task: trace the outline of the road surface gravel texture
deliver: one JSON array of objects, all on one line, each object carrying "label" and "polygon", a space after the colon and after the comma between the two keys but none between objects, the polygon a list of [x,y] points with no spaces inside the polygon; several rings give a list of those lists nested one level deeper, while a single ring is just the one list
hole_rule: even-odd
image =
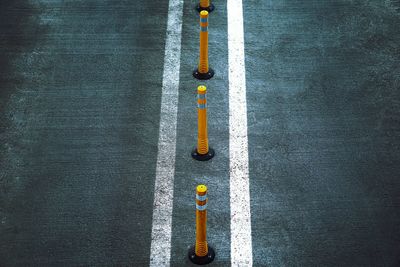
[{"label": "road surface gravel texture", "polygon": [[[150,261],[152,214],[160,119],[161,94],[168,9],[168,1],[83,0],[69,1],[43,0],[1,0],[0,5],[0,266],[148,266]],[[400,0],[254,0],[243,2],[247,103],[253,266],[400,266]],[[187,248],[195,242],[195,185],[206,182],[208,188],[208,239],[216,251],[216,259],[210,266],[230,266],[229,119],[227,12],[226,1],[213,1],[216,7],[209,19],[209,43],[210,65],[215,71],[215,77],[203,83],[208,87],[209,141],[217,155],[208,163],[194,161],[190,156],[197,135],[196,88],[200,83],[191,76],[198,57],[198,15],[194,8],[196,1],[184,1],[179,92],[172,228],[171,266],[192,266],[187,257]]]}]

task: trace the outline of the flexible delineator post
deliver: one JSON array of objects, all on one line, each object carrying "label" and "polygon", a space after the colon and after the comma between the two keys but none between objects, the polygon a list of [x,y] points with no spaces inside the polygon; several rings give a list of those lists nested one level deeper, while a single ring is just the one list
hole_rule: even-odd
[{"label": "flexible delineator post", "polygon": [[214,9],[215,7],[214,6],[211,2],[210,0],[200,0],[198,5],[196,7],[197,11],[200,12],[204,10],[208,11],[210,14]]},{"label": "flexible delineator post", "polygon": [[198,79],[201,80],[207,80],[213,77],[214,76],[214,72],[210,67],[209,69],[208,56],[208,11],[204,10],[200,12],[200,39],[199,58],[199,62],[198,66],[193,72],[193,76]]},{"label": "flexible delineator post", "polygon": [[197,146],[192,152],[192,157],[197,160],[201,161],[205,161],[211,159],[215,154],[214,150],[209,147],[208,140],[207,117],[207,107],[206,90],[207,92],[206,86],[200,85],[197,89],[197,99],[198,121],[198,127]]},{"label": "flexible delineator post", "polygon": [[207,238],[207,204],[208,200],[207,195],[207,187],[204,185],[198,185],[196,189],[196,240],[195,245],[190,248],[188,254],[189,258],[192,262],[196,264],[201,265],[207,264],[213,261],[215,257],[215,253],[213,248],[208,245]]}]

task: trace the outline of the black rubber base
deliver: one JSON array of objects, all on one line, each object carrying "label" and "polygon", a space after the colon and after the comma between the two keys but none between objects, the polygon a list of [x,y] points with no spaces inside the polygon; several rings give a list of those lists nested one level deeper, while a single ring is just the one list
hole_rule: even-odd
[{"label": "black rubber base", "polygon": [[207,154],[200,154],[197,152],[197,148],[195,148],[192,152],[192,154],[191,154],[193,158],[199,161],[207,161],[214,157],[215,153],[213,149],[211,148],[209,148],[209,150]]},{"label": "black rubber base", "polygon": [[210,13],[215,9],[214,5],[211,3],[209,7],[204,8],[200,7],[200,4],[197,5],[196,8],[197,11],[200,12],[203,10],[205,10],[209,12]]},{"label": "black rubber base", "polygon": [[210,68],[208,69],[210,70],[206,73],[202,73],[198,72],[198,71],[197,67],[193,72],[193,75],[196,79],[201,80],[206,80],[211,79],[214,75],[214,70]]},{"label": "black rubber base", "polygon": [[195,254],[195,246],[191,246],[188,253],[188,256],[191,262],[198,265],[205,265],[210,263],[214,260],[215,256],[215,253],[213,248],[209,246],[208,247],[208,253],[206,256],[200,257]]}]

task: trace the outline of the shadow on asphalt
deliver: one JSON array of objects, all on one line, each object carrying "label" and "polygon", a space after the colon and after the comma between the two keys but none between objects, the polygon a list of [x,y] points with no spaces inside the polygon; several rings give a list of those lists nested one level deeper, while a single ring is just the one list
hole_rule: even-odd
[{"label": "shadow on asphalt", "polygon": [[[34,6],[28,0],[10,0],[6,1],[0,1],[0,162],[4,162],[3,158],[7,150],[7,141],[11,141],[7,137],[12,115],[7,112],[8,103],[12,95],[17,92],[18,87],[24,82],[24,78],[15,61],[20,55],[31,52],[34,48],[37,42],[46,32],[46,26],[40,24],[40,7]],[[11,187],[10,177],[7,177],[7,168],[12,168],[16,166],[0,166],[0,220],[2,220],[2,214],[6,208],[7,193]]]},{"label": "shadow on asphalt", "polygon": [[19,85],[23,82],[23,78],[12,62],[22,53],[28,53],[32,51],[35,46],[37,41],[46,31],[46,27],[39,22],[40,8],[33,6],[28,0],[15,0],[13,1],[0,1],[0,52],[0,84],[0,133],[4,133],[7,126],[7,115],[4,111],[10,97]]}]

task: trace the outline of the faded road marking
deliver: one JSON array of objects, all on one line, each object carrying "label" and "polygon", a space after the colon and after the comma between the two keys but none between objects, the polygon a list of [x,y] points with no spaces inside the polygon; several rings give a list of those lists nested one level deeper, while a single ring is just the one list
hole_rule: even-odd
[{"label": "faded road marking", "polygon": [[229,141],[230,167],[230,199],[231,221],[231,265],[243,267],[246,266],[252,266],[252,249],[250,203],[248,155],[247,120],[246,88],[245,73],[244,49],[243,11],[242,4],[242,0],[227,0],[228,26],[228,46],[229,76],[229,132],[230,136]]},{"label": "faded road marking", "polygon": [[175,167],[176,145],[176,135],[178,104],[178,95],[180,68],[181,44],[183,0],[170,0],[169,4],[165,51],[163,81],[162,87],[161,110],[159,133],[158,150],[154,195],[151,245],[150,266],[155,267],[170,266],[171,242],[173,202],[173,194]]}]

